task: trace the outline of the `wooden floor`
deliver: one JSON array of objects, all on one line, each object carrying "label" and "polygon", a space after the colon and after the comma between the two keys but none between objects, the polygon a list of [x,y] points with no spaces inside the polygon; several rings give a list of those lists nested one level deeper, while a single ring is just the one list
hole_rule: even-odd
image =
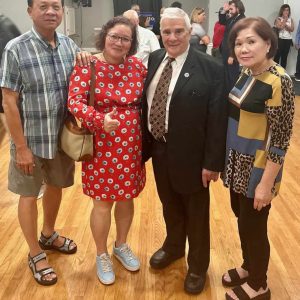
[{"label": "wooden floor", "polygon": [[[63,200],[57,222],[57,230],[62,234],[72,237],[78,245],[79,249],[75,255],[67,256],[51,253],[47,256],[59,277],[58,283],[51,287],[42,287],[36,284],[27,265],[28,248],[24,240],[18,223],[17,214],[18,197],[7,191],[7,172],[9,152],[8,139],[0,126],[0,274],[0,299],[77,299],[180,299],[219,300],[224,298],[225,289],[221,284],[221,276],[224,271],[241,263],[236,221],[230,209],[228,193],[219,181],[211,186],[211,260],[204,292],[198,296],[188,296],[183,291],[183,281],[186,274],[186,260],[182,259],[161,272],[150,270],[148,261],[152,253],[159,248],[164,239],[165,231],[160,202],[157,195],[151,165],[147,164],[147,185],[140,197],[135,200],[135,215],[128,241],[141,260],[141,270],[134,274],[127,271],[113,258],[117,280],[113,286],[105,287],[97,279],[95,269],[95,248],[89,225],[89,218],[92,202],[81,193],[80,172],[80,164],[76,169],[76,182],[74,186],[64,191]],[[273,202],[269,225],[269,234],[271,246],[271,257],[268,274],[270,287],[272,291],[272,300],[300,300],[300,188],[299,184],[300,172],[300,96],[296,102],[296,113],[294,133],[290,149],[286,159],[284,176],[280,194]],[[108,242],[111,251],[115,235],[115,224],[113,224]],[[41,200],[39,202],[39,227],[42,220]]]}]

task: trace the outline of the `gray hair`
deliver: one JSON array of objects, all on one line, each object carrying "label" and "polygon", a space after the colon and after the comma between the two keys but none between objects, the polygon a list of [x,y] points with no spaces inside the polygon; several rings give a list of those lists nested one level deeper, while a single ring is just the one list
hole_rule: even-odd
[{"label": "gray hair", "polygon": [[182,9],[175,7],[170,7],[166,8],[161,16],[160,26],[164,18],[165,19],[183,19],[185,22],[186,26],[188,30],[191,28],[191,25],[189,17]]}]

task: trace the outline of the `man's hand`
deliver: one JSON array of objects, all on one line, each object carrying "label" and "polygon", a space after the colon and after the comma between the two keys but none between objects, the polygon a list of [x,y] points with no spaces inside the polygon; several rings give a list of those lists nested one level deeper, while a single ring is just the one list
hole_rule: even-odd
[{"label": "man's hand", "polygon": [[105,115],[103,129],[104,127],[105,132],[110,133],[110,132],[115,130],[119,128],[120,122],[118,120],[114,119],[113,120],[113,116],[117,113],[116,108],[113,108],[113,110]]},{"label": "man's hand", "polygon": [[207,188],[208,186],[210,181],[213,180],[214,182],[218,180],[219,174],[219,172],[216,172],[205,169],[202,169],[202,182],[204,187]]},{"label": "man's hand", "polygon": [[90,53],[86,51],[81,51],[83,52],[77,52],[76,55],[76,59],[75,63],[81,67],[90,65],[91,59],[91,53]]},{"label": "man's hand", "polygon": [[26,145],[21,145],[23,146],[16,146],[16,164],[19,169],[23,171],[25,175],[32,175],[33,173],[33,169],[35,166],[34,162],[34,158],[32,152]]}]

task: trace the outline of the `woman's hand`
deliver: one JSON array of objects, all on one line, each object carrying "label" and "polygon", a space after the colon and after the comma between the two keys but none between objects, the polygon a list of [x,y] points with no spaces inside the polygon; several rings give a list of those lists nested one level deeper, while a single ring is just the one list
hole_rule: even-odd
[{"label": "woman's hand", "polygon": [[263,183],[259,183],[256,188],[255,190],[254,205],[254,209],[256,209],[259,211],[264,207],[265,207],[270,204],[271,201],[273,197],[271,190],[273,186],[264,184]]},{"label": "woman's hand", "polygon": [[114,119],[113,118],[113,117],[117,112],[116,108],[112,108],[114,109],[109,113],[106,114],[104,118],[104,123],[103,128],[105,132],[110,133],[110,132],[115,130],[119,128],[120,122],[118,120]]}]

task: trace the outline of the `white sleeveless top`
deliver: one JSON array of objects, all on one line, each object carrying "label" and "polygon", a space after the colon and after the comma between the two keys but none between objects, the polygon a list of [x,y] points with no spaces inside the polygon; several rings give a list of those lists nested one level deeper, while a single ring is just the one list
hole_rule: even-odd
[{"label": "white sleeveless top", "polygon": [[[285,29],[283,29],[279,31],[279,38],[282,39],[292,39],[292,35],[291,32],[290,32]],[[289,26],[291,26],[291,18],[288,18],[286,24]],[[280,20],[282,20],[282,17],[279,17]]]}]

